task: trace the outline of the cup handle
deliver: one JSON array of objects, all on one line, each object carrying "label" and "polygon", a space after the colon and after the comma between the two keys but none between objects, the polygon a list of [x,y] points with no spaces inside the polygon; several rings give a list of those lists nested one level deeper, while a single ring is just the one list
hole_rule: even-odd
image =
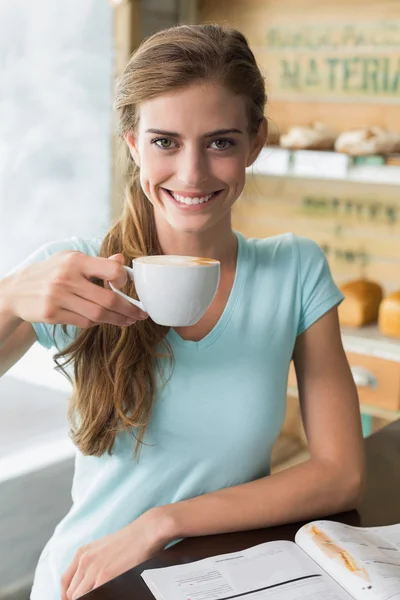
[{"label": "cup handle", "polygon": [[[109,281],[108,281],[110,288],[116,293],[125,299],[132,304],[136,306],[142,310],[142,311],[147,312],[142,302],[136,300],[125,294],[118,289]],[[123,268],[127,271],[129,276],[132,281],[134,281],[134,269],[127,266],[123,265]]]}]

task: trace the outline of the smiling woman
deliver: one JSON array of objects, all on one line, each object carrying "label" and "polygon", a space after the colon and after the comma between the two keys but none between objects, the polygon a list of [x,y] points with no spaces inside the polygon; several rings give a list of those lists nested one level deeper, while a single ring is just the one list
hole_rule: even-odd
[{"label": "smiling woman", "polygon": [[[341,343],[336,307],[344,298],[333,282],[324,254],[314,242],[290,234],[264,239],[247,239],[231,227],[231,211],[244,186],[246,169],[253,163],[266,141],[265,84],[245,37],[235,30],[214,25],[172,27],[147,39],[132,56],[119,81],[115,103],[127,156],[127,184],[123,214],[102,241],[66,240],[41,248],[15,275],[1,282],[0,339],[5,351],[16,330],[32,325],[40,344],[59,347],[58,360],[62,368],[73,367],[74,392],[70,406],[72,438],[78,448],[73,489],[73,505],[44,550],[36,571],[32,600],[73,600],[148,558],[180,538],[262,527],[324,515],[356,506],[363,483],[362,440],[357,395]],[[218,289],[206,313],[192,326],[169,328],[160,326],[108,288],[107,280],[120,289],[127,282],[124,266],[136,258],[162,254],[216,259],[222,265]],[[292,358],[295,363],[311,459],[282,473],[270,475],[271,453],[285,416],[288,371]],[[128,295],[135,295],[134,282],[128,282]]]},{"label": "smiling woman", "polygon": [[[231,238],[230,209],[243,189],[245,181],[245,168],[251,164],[265,139],[265,130],[251,140],[245,99],[241,96],[233,94],[227,87],[212,82],[194,82],[182,89],[175,90],[147,101],[141,106],[139,123],[135,131],[128,131],[126,137],[132,156],[138,166],[142,163],[148,167],[140,169],[141,187],[153,205],[158,234],[163,247],[169,253],[175,252],[171,230],[176,229],[182,232],[195,230],[202,235],[207,230],[218,226],[227,238],[227,244]],[[155,124],[163,124],[162,128],[151,126]],[[156,132],[159,137],[151,137]]]}]

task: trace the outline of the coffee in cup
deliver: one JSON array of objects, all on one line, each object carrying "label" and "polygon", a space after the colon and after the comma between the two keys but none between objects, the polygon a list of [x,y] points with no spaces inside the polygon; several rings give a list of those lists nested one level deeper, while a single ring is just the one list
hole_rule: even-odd
[{"label": "coffee in cup", "polygon": [[174,255],[153,255],[136,258],[132,262],[132,267],[124,266],[130,278],[134,281],[139,301],[132,298],[123,293],[110,283],[111,289],[118,294],[147,313],[158,324],[173,327],[191,326],[198,322],[212,303],[218,287],[220,275],[220,261],[209,258]]}]

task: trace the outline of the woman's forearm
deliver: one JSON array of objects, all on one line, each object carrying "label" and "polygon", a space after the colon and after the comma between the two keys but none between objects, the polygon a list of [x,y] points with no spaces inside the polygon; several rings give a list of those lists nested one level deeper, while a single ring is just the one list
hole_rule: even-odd
[{"label": "woman's forearm", "polygon": [[16,330],[23,321],[16,315],[12,311],[12,299],[9,298],[9,289],[11,286],[11,277],[8,277],[0,280],[0,349],[4,346],[6,342]]},{"label": "woman's forearm", "polygon": [[171,540],[179,538],[207,535],[267,527],[310,519],[337,513],[355,508],[361,496],[363,487],[363,472],[355,475],[346,474],[346,469],[325,460],[310,459],[306,462],[270,476],[248,483],[224,489],[155,509],[169,523]]}]

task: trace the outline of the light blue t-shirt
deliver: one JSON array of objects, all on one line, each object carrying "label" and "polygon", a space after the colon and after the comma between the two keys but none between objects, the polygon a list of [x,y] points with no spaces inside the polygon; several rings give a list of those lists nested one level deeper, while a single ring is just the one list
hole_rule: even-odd
[{"label": "light blue t-shirt", "polygon": [[[272,447],[281,429],[285,414],[288,371],[296,338],[343,298],[333,280],[323,252],[313,241],[290,234],[263,239],[247,239],[237,232],[238,242],[237,268],[233,287],[223,314],[212,331],[199,342],[185,341],[171,328],[167,335],[175,357],[173,374],[164,388],[159,384],[152,416],[137,463],[133,457],[135,440],[131,432],[118,434],[112,456],[106,454],[101,457],[85,456],[77,451],[72,492],[73,505],[44,549],[36,571],[31,600],[60,600],[60,580],[79,547],[121,529],[152,507],[176,502],[227,487],[244,483],[269,475]],[[24,263],[41,260],[62,249],[75,249],[91,255],[98,255],[100,240],[89,242],[73,238],[44,246]],[[53,326],[34,323],[39,342],[49,349],[54,344]],[[56,344],[60,348],[70,341],[62,335],[61,326],[56,326]]]}]

